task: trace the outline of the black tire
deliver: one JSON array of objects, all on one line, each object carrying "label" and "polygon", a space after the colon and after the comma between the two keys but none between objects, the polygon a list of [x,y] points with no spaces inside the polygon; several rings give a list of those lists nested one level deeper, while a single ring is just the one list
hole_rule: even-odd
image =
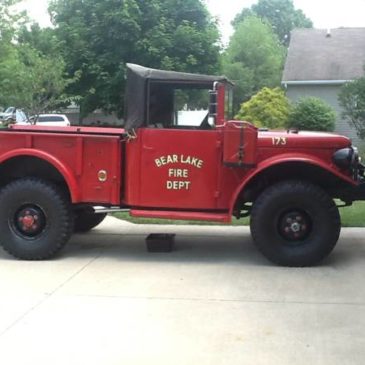
[{"label": "black tire", "polygon": [[333,249],[338,241],[341,225],[339,212],[333,200],[319,187],[307,182],[293,181],[285,181],[276,184],[265,190],[257,199],[252,208],[250,225],[252,237],[258,248],[270,261],[280,265],[298,267],[311,266],[317,264],[327,256]]},{"label": "black tire", "polygon": [[5,186],[0,192],[0,245],[9,253],[17,258],[27,260],[40,260],[50,258],[63,248],[69,239],[73,231],[73,215],[70,202],[63,192],[57,187],[51,183],[37,178],[23,178],[12,182]]},{"label": "black tire", "polygon": [[74,231],[80,233],[85,233],[89,231],[98,225],[104,220],[107,215],[106,213],[99,213],[97,214],[92,211],[84,210],[80,210],[75,213]]}]

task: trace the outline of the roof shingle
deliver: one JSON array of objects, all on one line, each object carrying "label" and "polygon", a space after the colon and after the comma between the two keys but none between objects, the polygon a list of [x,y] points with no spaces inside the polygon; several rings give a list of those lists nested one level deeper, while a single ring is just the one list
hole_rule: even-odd
[{"label": "roof shingle", "polygon": [[287,81],[351,80],[360,77],[364,75],[365,55],[365,28],[339,28],[335,29],[331,29],[329,35],[327,30],[319,29],[296,29],[292,31],[290,43],[282,80],[284,84]]}]

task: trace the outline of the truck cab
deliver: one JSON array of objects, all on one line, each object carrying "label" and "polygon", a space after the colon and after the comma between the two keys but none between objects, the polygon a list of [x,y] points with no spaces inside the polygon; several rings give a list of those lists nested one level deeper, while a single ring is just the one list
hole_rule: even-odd
[{"label": "truck cab", "polygon": [[[222,195],[226,163],[235,163],[243,165],[254,164],[254,144],[257,139],[257,128],[247,124],[243,143],[246,143],[246,153],[241,156],[228,156],[230,151],[226,151],[226,161],[222,160],[225,133],[228,138],[224,121],[230,118],[230,93],[232,85],[227,78],[179,73],[166,71],[148,70],[136,65],[129,65],[128,80],[132,80],[133,90],[127,89],[128,110],[125,128],[131,137],[126,144],[125,194],[124,199],[126,204],[133,207],[132,214],[157,214],[156,209],[161,209],[159,215],[164,214],[163,209],[175,209],[189,217],[203,213],[219,220],[228,221],[229,202]],[[234,134],[235,128],[229,133]],[[200,213],[193,213],[199,209]]]},{"label": "truck cab", "polygon": [[10,254],[22,259],[45,259],[53,256],[62,248],[74,231],[88,231],[101,222],[108,211],[128,210],[132,216],[176,219],[205,220],[229,223],[233,217],[250,216],[252,237],[260,251],[274,263],[289,266],[305,266],[317,264],[332,251],[338,239],[341,225],[336,201],[341,200],[346,204],[364,199],[363,184],[363,168],[359,161],[357,150],[348,138],[336,134],[299,131],[295,130],[277,131],[260,130],[248,122],[234,120],[232,114],[232,92],[234,85],[224,76],[201,75],[152,69],[133,64],[127,64],[126,115],[124,128],[12,126],[0,132],[0,229],[3,233],[0,243]]}]

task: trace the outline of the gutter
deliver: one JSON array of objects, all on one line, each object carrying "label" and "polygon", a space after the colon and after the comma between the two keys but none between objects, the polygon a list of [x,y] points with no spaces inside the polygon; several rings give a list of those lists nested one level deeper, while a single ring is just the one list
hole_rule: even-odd
[{"label": "gutter", "polygon": [[281,83],[285,88],[289,85],[341,85],[351,81],[354,81],[352,80],[295,80],[293,81],[282,81]]}]

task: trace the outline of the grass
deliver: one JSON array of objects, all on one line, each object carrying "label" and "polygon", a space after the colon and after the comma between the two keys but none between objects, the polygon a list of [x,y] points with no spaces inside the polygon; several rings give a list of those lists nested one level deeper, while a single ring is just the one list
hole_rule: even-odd
[{"label": "grass", "polygon": [[355,202],[352,206],[340,208],[341,219],[343,228],[344,227],[365,227],[365,202]]},{"label": "grass", "polygon": [[[340,212],[342,224],[343,227],[365,227],[365,202],[357,202],[352,205],[353,206],[340,208]],[[116,213],[113,213],[113,216],[123,220],[138,224],[175,224],[182,225],[186,224],[191,225],[218,225],[221,223],[214,223],[206,221],[193,221],[177,220],[146,218],[136,218],[129,216],[129,214],[125,212],[120,212]],[[230,224],[235,225],[249,225],[249,218],[245,218],[238,220],[235,217]]]}]

